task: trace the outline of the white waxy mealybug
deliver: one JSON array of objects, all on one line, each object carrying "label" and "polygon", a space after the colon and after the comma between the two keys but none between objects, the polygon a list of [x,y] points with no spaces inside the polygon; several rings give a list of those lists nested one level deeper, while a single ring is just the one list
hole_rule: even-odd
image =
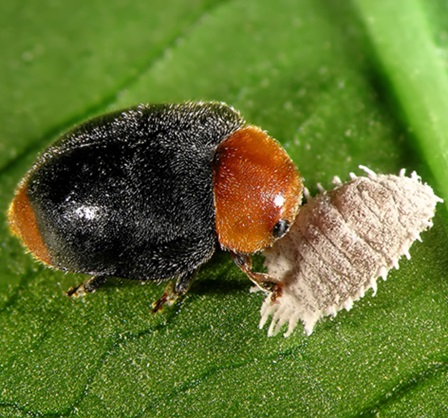
[{"label": "white waxy mealybug", "polygon": [[297,218],[289,233],[264,253],[269,276],[279,278],[283,286],[282,293],[274,300],[269,294],[261,307],[261,329],[272,315],[268,335],[276,335],[284,325],[289,324],[285,336],[289,336],[295,328],[299,320],[303,322],[307,335],[311,333],[316,322],[324,316],[335,314],[343,308],[349,310],[354,302],[363,296],[367,290],[372,288],[375,295],[378,277],[385,279],[391,267],[398,268],[398,259],[404,255],[409,258],[409,248],[416,239],[420,240],[420,233],[431,227],[436,205],[441,199],[435,195],[431,187],[423,183],[414,171],[409,178],[402,169],[399,176],[376,174],[365,167],[359,166],[367,173],[366,177],[358,177],[351,173],[351,180],[343,184],[336,176],[333,181],[335,188],[330,191],[323,191],[310,200],[301,208]]}]

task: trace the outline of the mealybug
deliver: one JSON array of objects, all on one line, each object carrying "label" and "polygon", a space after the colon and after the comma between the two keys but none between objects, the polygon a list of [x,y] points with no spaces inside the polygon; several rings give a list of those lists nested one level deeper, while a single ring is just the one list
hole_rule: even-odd
[{"label": "mealybug", "polygon": [[286,236],[265,252],[268,274],[281,280],[282,296],[268,296],[262,306],[260,328],[272,317],[272,321],[268,331],[268,335],[275,335],[284,324],[289,324],[285,337],[291,334],[300,319],[303,323],[307,334],[311,333],[316,322],[323,316],[334,315],[343,308],[350,309],[353,302],[362,297],[370,287],[376,293],[376,281],[379,276],[385,279],[391,267],[398,268],[398,259],[404,255],[409,258],[409,248],[416,239],[420,240],[420,233],[431,227],[436,205],[441,199],[436,196],[430,186],[423,184],[415,172],[407,178],[402,170],[399,176],[376,174],[365,167],[359,166],[367,172],[368,177],[357,177],[351,173],[352,180],[344,184],[336,177],[334,181],[336,187],[330,191],[323,191],[303,205],[292,228]]}]

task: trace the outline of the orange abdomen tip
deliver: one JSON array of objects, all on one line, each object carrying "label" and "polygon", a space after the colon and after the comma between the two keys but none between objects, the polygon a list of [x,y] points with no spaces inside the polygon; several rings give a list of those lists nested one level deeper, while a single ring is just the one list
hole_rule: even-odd
[{"label": "orange abdomen tip", "polygon": [[43,240],[38,228],[36,216],[29,200],[27,193],[27,187],[26,183],[22,183],[19,187],[11,204],[8,211],[9,224],[12,232],[20,238],[23,243],[35,257],[46,264],[52,264],[48,250]]},{"label": "orange abdomen tip", "polygon": [[286,228],[294,222],[302,197],[302,183],[300,175],[293,162],[279,143],[257,127],[249,126],[235,131],[218,146],[213,164],[213,175],[217,236],[222,247],[237,253],[252,253],[268,247],[279,237],[278,230]]}]

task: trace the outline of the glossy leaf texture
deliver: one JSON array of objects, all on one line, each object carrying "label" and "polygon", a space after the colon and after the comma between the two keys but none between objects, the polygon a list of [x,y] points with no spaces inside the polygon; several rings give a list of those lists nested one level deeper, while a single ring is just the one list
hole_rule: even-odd
[{"label": "glossy leaf texture", "polygon": [[163,292],[163,286],[115,280],[85,299],[70,301],[62,292],[83,280],[82,276],[49,270],[35,263],[8,231],[5,214],[15,187],[40,150],[72,126],[96,114],[142,102],[149,103],[194,100],[223,100],[240,110],[247,119],[281,141],[298,166],[313,194],[318,181],[328,188],[334,174],[344,179],[361,164],[381,173],[397,173],[402,168],[416,171],[448,202],[447,173],[447,107],[448,8],[443,0],[398,2],[359,0],[348,1],[280,0],[219,1],[210,0],[134,2],[96,0],[58,3],[25,1],[0,3],[1,90],[0,103],[0,415],[7,417],[44,416],[278,417],[317,416],[444,416],[448,414],[446,387],[448,368],[448,251],[446,206],[440,204],[433,229],[411,248],[411,261],[403,260],[386,282],[380,282],[375,298],[369,293],[349,311],[321,321],[309,338],[298,328],[290,338],[268,337],[266,331],[257,329],[263,295],[249,293],[250,284],[224,253],[219,253],[203,268],[185,301],[157,316],[150,315],[150,304]]}]

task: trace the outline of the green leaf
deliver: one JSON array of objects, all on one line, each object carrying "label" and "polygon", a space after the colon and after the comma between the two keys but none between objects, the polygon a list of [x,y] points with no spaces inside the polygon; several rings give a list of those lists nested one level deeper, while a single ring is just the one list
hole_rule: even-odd
[{"label": "green leaf", "polygon": [[290,338],[268,337],[266,331],[257,328],[263,295],[249,293],[250,282],[233,266],[227,254],[219,253],[204,267],[184,301],[158,316],[150,315],[150,303],[164,291],[161,286],[116,280],[86,298],[73,301],[63,296],[63,291],[83,280],[82,276],[54,271],[37,264],[8,232],[5,215],[16,185],[32,163],[38,151],[71,126],[95,114],[141,102],[152,103],[191,100],[223,100],[241,110],[245,118],[280,140],[297,164],[312,192],[317,181],[328,187],[334,174],[344,179],[361,164],[382,173],[396,173],[403,167],[417,171],[448,202],[446,177],[447,141],[447,7],[442,0],[378,1],[251,0],[247,1],[180,0],[145,2],[82,0],[75,2],[3,2],[0,6],[1,81],[0,168],[0,415],[6,417],[43,416],[259,416],[447,416],[448,400],[445,389],[448,370],[447,250],[446,225],[448,219],[445,206],[440,205],[433,229],[411,248],[412,260],[402,260],[400,270],[391,273],[387,282],[380,282],[376,297],[369,293],[348,312],[342,312],[334,319],[323,319],[308,338],[298,329]]}]

